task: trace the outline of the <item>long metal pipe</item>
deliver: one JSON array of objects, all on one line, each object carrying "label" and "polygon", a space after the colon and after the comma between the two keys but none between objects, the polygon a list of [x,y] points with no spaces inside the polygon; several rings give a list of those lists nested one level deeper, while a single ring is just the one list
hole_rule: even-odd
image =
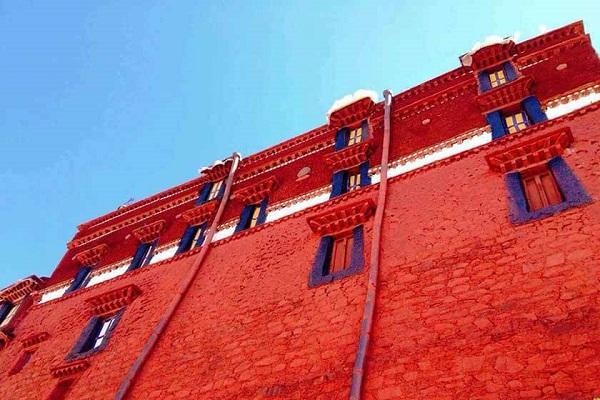
[{"label": "long metal pipe", "polygon": [[353,367],[351,387],[349,400],[361,400],[362,384],[364,379],[366,359],[372,330],[377,290],[380,256],[380,248],[381,236],[387,191],[387,180],[389,153],[390,137],[390,113],[391,109],[392,95],[388,89],[383,92],[384,98],[384,129],[380,176],[380,182],[378,192],[377,206],[374,218],[373,233],[371,245],[371,252],[368,282],[357,352],[355,358],[355,362]]},{"label": "long metal pipe", "polygon": [[142,368],[145,362],[153,350],[158,340],[171,320],[175,312],[191,286],[205,259],[211,246],[212,240],[230,195],[232,185],[235,173],[241,158],[240,154],[236,152],[231,157],[233,161],[226,182],[224,194],[217,211],[216,215],[208,232],[205,241],[206,245],[202,246],[201,251],[195,259],[186,277],[182,280],[176,293],[146,342],[142,350],[130,368],[127,374],[121,384],[115,396],[115,400],[123,400],[131,388],[134,380]]}]

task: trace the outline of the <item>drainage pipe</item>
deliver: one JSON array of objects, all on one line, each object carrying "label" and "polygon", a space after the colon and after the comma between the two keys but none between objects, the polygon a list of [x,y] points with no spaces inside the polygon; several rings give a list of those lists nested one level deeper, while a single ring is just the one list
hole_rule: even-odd
[{"label": "drainage pipe", "polygon": [[357,351],[353,368],[350,395],[349,400],[361,400],[362,384],[364,379],[366,359],[372,329],[376,298],[380,258],[380,253],[381,235],[384,213],[387,191],[387,180],[389,153],[390,137],[390,116],[392,97],[390,90],[384,90],[384,126],[383,145],[381,163],[380,180],[378,192],[377,206],[374,218],[373,234],[372,238],[370,264],[366,298],[363,310],[363,314]]},{"label": "drainage pipe", "polygon": [[214,219],[205,239],[206,245],[202,246],[200,252],[194,261],[188,273],[180,284],[178,290],[145,344],[141,352],[136,359],[122,382],[115,396],[115,400],[123,400],[129,391],[136,377],[139,373],[155,346],[158,340],[165,330],[172,318],[179,305],[186,295],[202,265],[211,247],[213,237],[216,231],[230,194],[235,172],[239,164],[241,157],[239,153],[234,153],[231,158],[233,161],[226,181],[224,194]]}]

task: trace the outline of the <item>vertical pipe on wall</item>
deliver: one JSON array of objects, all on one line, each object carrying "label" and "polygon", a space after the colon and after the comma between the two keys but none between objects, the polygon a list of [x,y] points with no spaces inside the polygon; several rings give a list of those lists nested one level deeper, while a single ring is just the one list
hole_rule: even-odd
[{"label": "vertical pipe on wall", "polygon": [[379,268],[381,233],[383,221],[387,191],[387,177],[389,157],[391,108],[392,96],[390,90],[384,90],[384,127],[383,144],[381,164],[380,180],[378,193],[377,206],[374,218],[373,235],[371,245],[371,252],[369,274],[365,301],[357,351],[353,368],[350,395],[350,400],[359,400],[361,396],[365,367],[367,353],[372,329],[375,306]]},{"label": "vertical pipe on wall", "polygon": [[124,399],[131,387],[134,380],[154,348],[158,340],[168,325],[179,305],[187,293],[205,259],[208,252],[211,247],[212,240],[217,228],[230,194],[235,172],[239,164],[241,157],[239,153],[234,153],[232,157],[233,161],[225,185],[224,193],[215,217],[205,239],[206,244],[202,247],[200,252],[194,261],[188,273],[182,281],[175,295],[145,344],[141,352],[136,359],[122,382],[115,396],[115,400],[120,400]]}]

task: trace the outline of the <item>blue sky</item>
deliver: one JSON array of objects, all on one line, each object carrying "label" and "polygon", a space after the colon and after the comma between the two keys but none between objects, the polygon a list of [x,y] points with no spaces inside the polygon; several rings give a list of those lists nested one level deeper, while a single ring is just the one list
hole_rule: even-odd
[{"label": "blue sky", "polygon": [[77,224],[107,212],[130,198],[140,199],[194,177],[198,168],[239,150],[245,156],[324,123],[326,111],[335,100],[360,88],[399,92],[458,66],[458,56],[469,50],[473,43],[491,34],[506,36],[520,31],[521,40],[537,35],[541,24],[551,29],[582,18],[593,40],[600,41],[600,6],[597,1],[432,1],[232,1],[60,1],[0,0],[0,229],[0,288],[30,274],[49,275],[64,253]]}]

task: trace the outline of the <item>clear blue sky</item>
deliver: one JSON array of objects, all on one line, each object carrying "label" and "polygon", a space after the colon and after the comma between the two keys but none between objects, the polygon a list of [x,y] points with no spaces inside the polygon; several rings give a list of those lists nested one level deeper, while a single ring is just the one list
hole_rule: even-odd
[{"label": "clear blue sky", "polygon": [[538,34],[540,25],[554,28],[582,18],[597,44],[600,39],[600,5],[597,0],[581,1],[528,0],[524,1],[309,1],[60,1],[0,0],[0,255],[0,288],[32,273],[47,277],[61,258],[77,224],[107,212],[131,197],[140,199],[196,176],[196,169],[239,150],[244,156],[324,123],[324,115],[334,100],[363,87],[381,93],[386,87],[396,93],[458,66],[458,56],[469,50],[473,43],[491,34],[506,36],[519,30],[522,40]]}]

